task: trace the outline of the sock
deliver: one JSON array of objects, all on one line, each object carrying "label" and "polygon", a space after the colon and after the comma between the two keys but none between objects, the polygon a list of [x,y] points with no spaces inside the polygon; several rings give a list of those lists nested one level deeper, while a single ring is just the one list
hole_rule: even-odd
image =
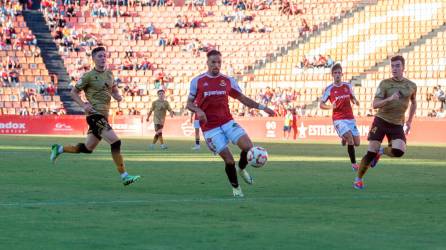
[{"label": "sock", "polygon": [[200,145],[200,139],[196,139],[195,142],[196,145]]},{"label": "sock", "polygon": [[362,181],[362,178],[356,177],[355,178],[355,182]]},{"label": "sock", "polygon": [[119,153],[112,153],[112,157],[115,164],[119,173],[124,174],[122,173],[126,173],[123,159],[122,155]]},{"label": "sock", "polygon": [[60,152],[60,151],[62,147],[62,152],[73,153],[80,153],[80,149],[78,145],[64,145],[66,146],[59,147],[58,151]]},{"label": "sock", "polygon": [[351,163],[353,164],[357,163],[356,162],[355,150],[354,145],[348,145],[347,150],[348,148],[348,152],[350,159]]},{"label": "sock", "polygon": [[58,152],[61,153],[65,152],[64,151],[64,146],[59,146],[58,148]]},{"label": "sock", "polygon": [[122,179],[123,179],[129,175],[127,174],[129,173],[125,172],[120,174],[121,178]]},{"label": "sock", "polygon": [[246,168],[248,162],[247,159],[247,152],[245,151],[241,151],[240,156],[239,162],[238,164],[239,168],[243,170],[244,169]]},{"label": "sock", "polygon": [[237,188],[239,186],[236,172],[235,163],[231,164],[226,164],[225,166],[225,170],[229,181],[232,187]]}]

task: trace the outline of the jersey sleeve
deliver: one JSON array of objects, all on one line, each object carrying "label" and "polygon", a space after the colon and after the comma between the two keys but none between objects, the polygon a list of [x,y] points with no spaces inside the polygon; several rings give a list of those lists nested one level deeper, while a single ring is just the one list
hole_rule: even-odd
[{"label": "jersey sleeve", "polygon": [[234,78],[230,77],[229,80],[230,78],[231,87],[229,95],[234,98],[238,97],[239,95],[243,93],[240,87],[237,82]]},{"label": "jersey sleeve", "polygon": [[386,91],[384,87],[384,81],[381,81],[376,91],[375,96],[374,98],[377,99],[384,99],[386,95]]},{"label": "jersey sleeve", "polygon": [[86,72],[78,81],[75,86],[78,90],[84,90],[87,86],[89,81],[88,80],[88,75]]},{"label": "jersey sleeve", "polygon": [[192,99],[195,100],[197,95],[198,84],[198,80],[199,79],[195,78],[191,80],[189,94],[188,99]]},{"label": "jersey sleeve", "polygon": [[150,109],[150,112],[153,112],[155,108],[155,103],[157,102],[153,101]]},{"label": "jersey sleeve", "polygon": [[327,102],[330,96],[331,85],[329,86],[325,88],[327,89],[325,89],[321,98],[321,100],[323,103]]}]

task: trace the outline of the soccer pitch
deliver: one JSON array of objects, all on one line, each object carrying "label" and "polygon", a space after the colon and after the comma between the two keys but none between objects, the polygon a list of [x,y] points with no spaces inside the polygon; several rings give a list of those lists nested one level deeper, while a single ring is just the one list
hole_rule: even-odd
[{"label": "soccer pitch", "polygon": [[[141,175],[141,180],[127,187],[122,186],[111,158],[109,146],[103,141],[92,155],[63,154],[54,166],[49,161],[49,146],[55,142],[63,144],[83,142],[84,138],[73,138],[30,136],[0,136],[0,245],[2,249],[446,249],[446,184],[446,146],[429,146],[409,145],[407,154],[400,160],[383,157],[376,168],[369,171],[365,179],[366,189],[360,192],[352,188],[353,174],[345,148],[333,144],[275,143],[255,142],[268,150],[270,157],[266,167],[259,169],[248,168],[255,179],[254,186],[248,186],[239,178],[246,198],[234,199],[226,177],[222,161],[202,146],[201,152],[192,152],[193,141],[167,139],[168,150],[148,150],[149,139],[124,138],[122,151],[129,173]],[[366,145],[357,149],[358,162],[365,152]],[[240,150],[232,148],[237,160]]]}]

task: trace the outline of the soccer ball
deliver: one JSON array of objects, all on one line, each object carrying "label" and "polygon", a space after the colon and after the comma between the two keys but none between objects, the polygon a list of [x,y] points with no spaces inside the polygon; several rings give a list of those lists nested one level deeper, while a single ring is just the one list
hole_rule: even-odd
[{"label": "soccer ball", "polygon": [[268,155],[267,151],[263,148],[258,146],[254,146],[248,151],[247,156],[248,163],[252,166],[258,168],[262,167],[266,164],[268,159]]}]

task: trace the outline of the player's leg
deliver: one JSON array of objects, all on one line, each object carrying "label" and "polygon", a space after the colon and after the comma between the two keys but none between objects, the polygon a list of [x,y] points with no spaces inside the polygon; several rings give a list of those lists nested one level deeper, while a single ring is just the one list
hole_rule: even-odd
[{"label": "player's leg", "polygon": [[354,136],[359,134],[356,127],[354,120],[335,120],[333,124],[336,131],[340,138],[348,145],[347,148],[347,152],[349,156],[351,162],[352,170],[357,171],[359,167],[356,162],[355,148],[355,143]]},{"label": "player's leg", "polygon": [[200,148],[200,127],[199,120],[194,120],[194,125],[195,139],[195,143],[194,147],[191,148],[194,150],[199,150]]},{"label": "player's leg", "polygon": [[297,136],[297,125],[293,125],[292,129],[293,127],[293,140],[296,140]]},{"label": "player's leg", "polygon": [[382,119],[375,117],[368,135],[368,139],[369,143],[367,152],[361,160],[357,175],[354,184],[354,188],[359,189],[363,189],[363,178],[368,169],[371,165],[373,161],[377,161],[379,156],[379,152],[382,141],[384,139],[386,132],[385,126],[382,123]]},{"label": "player's leg", "polygon": [[383,153],[389,156],[390,157],[402,157],[406,151],[406,139],[404,131],[403,126],[396,126],[389,129],[388,140],[389,138],[389,146],[383,149]]},{"label": "player's leg", "polygon": [[86,120],[89,126],[89,129],[87,133],[86,143],[79,143],[75,145],[68,145],[52,144],[51,151],[50,159],[54,164],[59,155],[63,153],[85,153],[89,154],[93,152],[93,151],[101,140],[100,129],[103,125],[102,124],[102,116],[98,115],[86,116]]},{"label": "player's leg", "polygon": [[238,161],[237,171],[243,179],[247,184],[253,184],[253,179],[246,169],[248,163],[247,158],[247,154],[249,150],[254,146],[251,140],[244,129],[235,122],[233,120],[222,126],[222,128],[225,134],[233,144],[235,144],[241,149],[239,163]]},{"label": "player's leg", "polygon": [[102,130],[101,135],[104,139],[106,141],[110,144],[112,157],[114,162],[121,177],[122,181],[124,185],[128,185],[134,182],[140,178],[140,176],[132,176],[127,173],[124,162],[123,157],[121,153],[121,141],[114,131],[112,128]]},{"label": "player's leg", "polygon": [[163,124],[159,124],[158,127],[157,134],[158,132],[158,138],[160,142],[160,148],[162,149],[166,149],[168,148],[166,144],[164,143],[163,134]]},{"label": "player's leg", "polygon": [[220,126],[216,128],[212,129],[204,132],[204,138],[208,147],[214,154],[218,154],[224,160],[225,164],[225,171],[229,181],[233,189],[233,195],[236,197],[243,197],[243,194],[239,185],[236,173],[235,162],[231,152],[227,146],[229,142],[228,138],[224,134],[224,133]]}]

